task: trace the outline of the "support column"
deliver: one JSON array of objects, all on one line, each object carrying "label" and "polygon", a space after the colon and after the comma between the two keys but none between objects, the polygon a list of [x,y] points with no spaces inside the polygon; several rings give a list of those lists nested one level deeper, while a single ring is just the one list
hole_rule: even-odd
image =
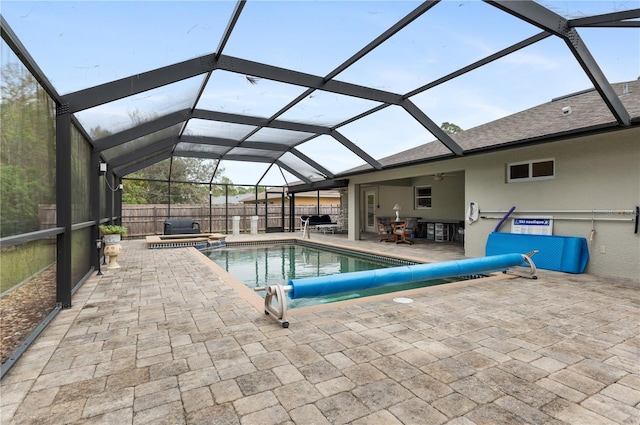
[{"label": "support column", "polygon": [[282,231],[284,231],[285,227],[285,194],[284,187],[282,188],[281,199],[281,215]]},{"label": "support column", "polygon": [[229,219],[229,206],[228,208],[229,195],[228,184],[225,184],[225,231],[225,235],[229,233],[228,225]]},{"label": "support column", "polygon": [[295,219],[296,215],[295,202],[295,193],[290,193],[290,204],[289,225],[289,231],[291,232],[295,232],[296,230],[296,223]]},{"label": "support column", "polygon": [[[100,222],[100,196],[101,192],[100,187],[100,172],[99,168],[100,160],[100,156],[98,152],[94,151],[91,153],[90,180],[90,219],[96,223],[91,232],[93,242],[100,238],[99,226]],[[97,249],[90,250],[92,251],[90,262],[94,266],[96,270],[100,267],[100,259]]]},{"label": "support column", "polygon": [[72,231],[71,227],[72,221],[72,205],[71,186],[72,182],[71,169],[71,116],[67,105],[57,105],[56,116],[56,202],[57,226],[64,229],[63,233],[57,234],[57,276],[56,299],[57,304],[63,308],[70,308],[72,304],[71,299],[72,281]]},{"label": "support column", "polygon": [[114,213],[118,217],[115,224],[122,225],[122,195],[123,191],[120,188],[120,184],[122,184],[122,179],[114,174]]},{"label": "support column", "polygon": [[105,210],[106,216],[109,220],[109,223],[112,224],[112,217],[114,216],[113,205],[113,191],[109,187],[113,187],[114,182],[112,179],[113,173],[108,170],[104,177],[106,186],[105,191],[106,194],[105,199]]},{"label": "support column", "polygon": [[360,240],[361,215],[360,213],[361,193],[360,195],[361,187],[359,184],[349,184],[348,193],[348,240]]},{"label": "support column", "polygon": [[213,232],[212,207],[213,203],[213,188],[211,183],[209,183],[209,232]]}]

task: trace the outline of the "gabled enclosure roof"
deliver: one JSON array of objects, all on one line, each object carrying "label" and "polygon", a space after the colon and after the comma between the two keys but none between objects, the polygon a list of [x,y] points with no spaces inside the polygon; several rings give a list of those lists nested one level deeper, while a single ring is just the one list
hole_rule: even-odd
[{"label": "gabled enclosure roof", "polygon": [[[466,140],[463,132],[453,137],[440,128],[446,121],[467,130],[548,103],[552,98],[583,90],[591,90],[589,98],[611,130],[637,124],[611,83],[636,80],[640,74],[640,1],[607,2],[509,1],[477,1],[271,2],[267,1],[125,2],[2,2],[2,29],[16,43],[22,43],[47,78],[44,82],[64,110],[74,114],[111,170],[121,177],[177,156],[220,161],[211,178],[214,182],[223,174],[236,184],[279,185],[301,180],[306,188],[339,186],[346,170],[367,172],[398,164],[382,160],[402,151],[412,152],[414,162],[431,158],[411,149],[420,146],[442,158],[462,156],[477,149],[478,140]],[[507,131],[498,132],[501,144],[527,139],[522,122],[512,121]],[[574,134],[593,130],[593,124],[575,116],[570,127],[549,131]]]}]

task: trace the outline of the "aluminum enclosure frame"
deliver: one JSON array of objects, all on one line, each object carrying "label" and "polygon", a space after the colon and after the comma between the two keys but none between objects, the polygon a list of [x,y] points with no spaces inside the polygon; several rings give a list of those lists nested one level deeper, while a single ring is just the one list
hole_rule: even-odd
[{"label": "aluminum enclosure frame", "polygon": [[[182,156],[223,160],[227,159],[254,162],[269,162],[251,155],[237,156],[231,152],[235,146],[272,150],[280,155],[290,151],[328,181],[336,176],[320,163],[302,154],[295,146],[321,135],[328,135],[365,161],[372,169],[380,170],[384,168],[378,161],[338,131],[340,127],[392,105],[399,106],[439,140],[455,156],[464,156],[464,150],[427,115],[408,99],[413,96],[549,37],[553,36],[563,39],[620,125],[630,126],[629,114],[616,96],[597,63],[575,31],[576,26],[620,25],[637,27],[640,23],[628,20],[640,17],[640,12],[635,10],[573,20],[565,19],[534,1],[486,1],[492,6],[542,29],[540,33],[405,94],[399,94],[336,80],[336,76],[423,14],[428,12],[439,1],[426,1],[327,75],[323,77],[224,55],[222,51],[244,9],[245,1],[241,0],[237,4],[218,47],[217,52],[65,95],[62,99],[63,105],[73,113],[200,75],[206,76],[196,99],[201,97],[209,77],[214,71],[221,70],[306,87],[304,92],[268,119],[243,115],[197,109],[197,101],[192,108],[172,113],[94,142],[97,151],[105,150],[177,124],[182,124],[183,131],[189,119],[201,119],[254,126],[256,129],[240,140],[224,141],[214,135],[206,139],[195,140],[182,132],[173,143],[174,149],[169,157]],[[320,90],[377,102],[382,105],[330,127],[283,121],[277,118],[316,90]],[[163,151],[172,143],[166,140],[133,155],[128,154],[112,159],[117,166],[115,173],[120,177],[140,169],[141,164],[147,166],[168,158],[166,154],[152,155],[154,149]],[[276,143],[271,146],[248,143],[247,139],[261,128],[270,128],[311,133],[310,137],[292,145],[280,145]],[[223,154],[191,153],[174,148],[182,141],[210,144],[226,148]],[[309,188],[313,187],[311,180],[294,172]],[[275,159],[270,162],[286,169],[281,161]]]}]

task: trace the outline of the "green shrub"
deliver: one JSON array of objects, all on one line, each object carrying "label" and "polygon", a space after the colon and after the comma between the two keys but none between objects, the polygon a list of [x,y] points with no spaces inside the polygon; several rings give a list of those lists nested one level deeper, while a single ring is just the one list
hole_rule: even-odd
[{"label": "green shrub", "polygon": [[117,225],[100,225],[99,228],[100,232],[104,235],[109,234],[115,234],[126,235],[127,231],[127,228],[123,226]]}]

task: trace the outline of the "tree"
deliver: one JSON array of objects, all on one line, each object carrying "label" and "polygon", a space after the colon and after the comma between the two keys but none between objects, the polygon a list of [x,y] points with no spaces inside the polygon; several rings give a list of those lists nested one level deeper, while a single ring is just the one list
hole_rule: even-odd
[{"label": "tree", "polygon": [[441,125],[441,129],[445,131],[448,135],[453,135],[463,131],[463,129],[454,123],[444,122]]},{"label": "tree", "polygon": [[[225,184],[228,188],[228,194],[231,196],[247,194],[255,193],[256,191],[255,186],[234,186],[233,182],[226,176],[223,175],[215,180],[218,185],[214,187],[213,192],[213,196],[220,196],[225,195]],[[257,193],[261,193],[265,191],[265,186],[258,187]]]},{"label": "tree", "polygon": [[[123,203],[137,204],[194,203],[208,202],[209,192],[208,184],[216,168],[217,161],[205,159],[178,157],[174,157],[157,163],[124,177]],[[152,142],[151,137],[156,140],[175,136],[173,129],[169,128],[140,139],[141,146]],[[158,118],[154,115],[145,116],[138,110],[128,113],[134,126]],[[99,126],[92,129],[90,133],[94,139],[99,139],[107,136],[111,133]],[[125,155],[126,146],[118,146],[113,148],[118,150],[116,156]],[[217,179],[223,178],[224,169],[219,167],[217,171]]]},{"label": "tree", "polygon": [[99,126],[96,127],[91,129],[90,132],[91,137],[95,140],[108,136],[112,134],[111,132]]},{"label": "tree", "polygon": [[[162,204],[171,202],[172,204],[187,203],[207,203],[209,198],[209,182],[215,169],[216,161],[193,158],[175,157],[152,165],[130,175],[125,178],[123,198],[123,203],[146,204]],[[218,167],[218,174],[223,173],[222,169]],[[221,175],[217,180],[227,178]]]},{"label": "tree", "polygon": [[149,188],[149,182],[142,180],[127,180],[123,185],[124,187],[122,195],[122,202],[125,204],[148,204]]},{"label": "tree", "polygon": [[0,191],[2,201],[0,205],[1,228],[3,236],[37,230],[40,226],[38,213],[40,204],[48,204],[55,203],[55,105],[37,81],[17,60],[10,57],[6,65],[2,67],[0,78],[1,101],[0,114],[1,132],[0,155]]}]

